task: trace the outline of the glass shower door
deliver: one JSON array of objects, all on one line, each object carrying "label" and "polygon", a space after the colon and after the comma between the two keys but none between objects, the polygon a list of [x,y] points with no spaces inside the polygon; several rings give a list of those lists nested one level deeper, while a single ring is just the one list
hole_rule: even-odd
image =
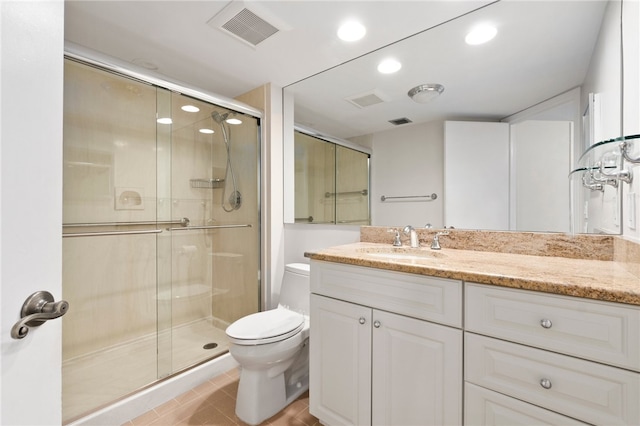
[{"label": "glass shower door", "polygon": [[156,364],[157,352],[155,335],[157,326],[156,287],[157,242],[155,193],[156,189],[156,128],[155,124],[156,88],[67,59],[65,63],[64,122],[63,247],[63,294],[72,307],[63,319],[63,418],[65,422],[146,385],[157,378]]},{"label": "glass shower door", "polygon": [[159,324],[163,324],[161,334],[170,329],[171,351],[164,354],[172,359],[170,363],[161,363],[165,368],[161,375],[170,374],[228,351],[228,344],[224,331],[229,324],[241,317],[259,310],[259,185],[258,176],[259,154],[259,122],[256,118],[241,114],[177,93],[168,91],[159,95],[158,111],[170,110],[171,124],[158,124],[166,127],[158,131],[159,141],[169,134],[162,146],[170,146],[170,200],[159,204],[170,206],[169,213],[158,220],[188,220],[189,226],[175,225],[159,239],[171,238],[171,269],[163,265],[165,276],[160,274],[161,294],[171,294],[171,300],[167,306],[159,305]]},{"label": "glass shower door", "polygon": [[[65,62],[63,265],[63,297],[72,307],[63,319],[63,421],[69,422],[176,373],[227,352],[226,325],[247,314],[258,311],[260,296],[259,265],[259,120],[169,90],[71,60]],[[228,124],[225,119],[238,118],[242,124]]]}]

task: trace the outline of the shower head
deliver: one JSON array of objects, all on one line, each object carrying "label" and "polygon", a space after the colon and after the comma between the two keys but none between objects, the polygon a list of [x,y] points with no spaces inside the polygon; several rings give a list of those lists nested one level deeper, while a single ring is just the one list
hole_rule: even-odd
[{"label": "shower head", "polygon": [[230,113],[220,114],[219,112],[215,111],[211,114],[213,120],[220,124],[221,123],[225,120],[226,120],[229,114]]}]

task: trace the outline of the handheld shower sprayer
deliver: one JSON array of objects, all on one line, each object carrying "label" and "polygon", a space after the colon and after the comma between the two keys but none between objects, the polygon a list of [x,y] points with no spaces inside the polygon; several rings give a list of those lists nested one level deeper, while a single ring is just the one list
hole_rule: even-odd
[{"label": "handheld shower sprayer", "polygon": [[229,113],[220,114],[218,111],[214,111],[211,115],[213,120],[217,123],[220,124],[221,124],[226,120],[229,115]]},{"label": "handheld shower sprayer", "polygon": [[[231,162],[231,151],[230,147],[231,143],[230,133],[225,126],[225,121],[228,117],[230,113],[228,112],[221,115],[218,111],[214,111],[211,116],[214,121],[220,125],[222,132],[227,154],[227,160],[225,172],[225,182],[221,197],[221,205],[224,211],[231,212],[240,208],[242,200],[240,192],[237,189],[236,181]],[[228,204],[229,202],[230,207],[225,206],[225,200],[227,185],[227,179],[230,174],[231,178],[233,191],[229,197]]]}]

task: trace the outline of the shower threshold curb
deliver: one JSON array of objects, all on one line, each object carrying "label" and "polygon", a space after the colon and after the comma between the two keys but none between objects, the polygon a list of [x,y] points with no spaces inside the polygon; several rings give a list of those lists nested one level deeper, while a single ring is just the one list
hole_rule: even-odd
[{"label": "shower threshold curb", "polygon": [[227,353],[218,357],[158,383],[84,417],[67,424],[69,426],[89,425],[94,426],[111,426],[125,423],[182,394],[213,378],[218,376],[238,366],[238,363]]}]

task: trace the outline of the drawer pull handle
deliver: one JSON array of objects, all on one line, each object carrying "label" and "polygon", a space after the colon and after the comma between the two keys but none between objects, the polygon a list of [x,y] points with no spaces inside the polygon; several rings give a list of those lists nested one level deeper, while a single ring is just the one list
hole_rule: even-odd
[{"label": "drawer pull handle", "polygon": [[542,319],[540,322],[540,324],[543,328],[548,329],[550,329],[552,326],[552,321],[548,319]]},{"label": "drawer pull handle", "polygon": [[376,328],[380,328],[381,324],[380,321],[376,320],[374,323],[374,327]]},{"label": "drawer pull handle", "polygon": [[545,389],[550,389],[552,386],[551,380],[544,378],[540,380],[540,385]]},{"label": "drawer pull handle", "polygon": [[365,324],[366,322],[365,318],[364,317],[360,317],[359,319],[359,323],[361,324]]}]

